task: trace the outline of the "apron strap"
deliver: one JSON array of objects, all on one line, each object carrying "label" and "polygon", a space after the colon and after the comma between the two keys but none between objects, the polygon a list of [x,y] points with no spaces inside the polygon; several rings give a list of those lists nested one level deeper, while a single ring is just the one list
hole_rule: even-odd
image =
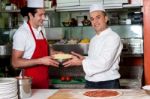
[{"label": "apron strap", "polygon": [[[33,31],[29,22],[30,21],[27,22],[32,34],[36,42],[36,38]],[[40,31],[42,35],[43,38],[45,39],[44,35],[42,31]]]},{"label": "apron strap", "polygon": [[31,32],[36,42],[36,38],[33,31],[29,22],[30,21],[27,22]]},{"label": "apron strap", "polygon": [[44,39],[47,39],[43,36],[45,35],[43,33],[41,29],[41,33]]}]

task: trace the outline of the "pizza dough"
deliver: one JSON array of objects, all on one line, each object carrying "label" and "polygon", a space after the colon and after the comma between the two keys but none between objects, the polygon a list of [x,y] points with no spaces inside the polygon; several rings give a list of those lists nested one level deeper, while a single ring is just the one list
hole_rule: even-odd
[{"label": "pizza dough", "polygon": [[[122,99],[120,96],[122,95],[122,91],[111,89],[59,89],[59,91],[58,91],[54,94],[53,95],[48,97],[48,99]],[[96,91],[96,96],[95,94]],[[121,98],[116,98],[119,97]]]},{"label": "pizza dough", "polygon": [[92,91],[88,91],[82,94],[89,97],[107,97],[118,96],[120,94],[116,91],[108,90],[96,90]]}]

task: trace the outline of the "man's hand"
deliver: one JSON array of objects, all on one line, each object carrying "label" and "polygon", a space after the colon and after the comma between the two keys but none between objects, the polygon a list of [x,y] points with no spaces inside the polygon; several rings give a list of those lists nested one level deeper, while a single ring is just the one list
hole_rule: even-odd
[{"label": "man's hand", "polygon": [[40,63],[48,66],[49,65],[56,67],[60,66],[59,65],[59,61],[58,63],[55,59],[54,61],[51,56],[44,56],[46,57],[39,58]]},{"label": "man's hand", "polygon": [[81,55],[74,52],[71,52],[72,56],[73,55],[72,59],[69,60],[63,63],[64,67],[74,66],[78,66],[82,65],[82,61],[84,58],[85,57]]}]

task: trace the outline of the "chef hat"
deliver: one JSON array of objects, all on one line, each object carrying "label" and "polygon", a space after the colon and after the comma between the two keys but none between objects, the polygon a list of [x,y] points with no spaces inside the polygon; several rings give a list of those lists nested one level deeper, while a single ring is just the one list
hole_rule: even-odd
[{"label": "chef hat", "polygon": [[99,11],[104,11],[105,13],[105,10],[102,4],[92,4],[90,7],[90,12],[96,11],[101,10]]},{"label": "chef hat", "polygon": [[44,8],[44,0],[27,0],[27,7],[34,8]]}]

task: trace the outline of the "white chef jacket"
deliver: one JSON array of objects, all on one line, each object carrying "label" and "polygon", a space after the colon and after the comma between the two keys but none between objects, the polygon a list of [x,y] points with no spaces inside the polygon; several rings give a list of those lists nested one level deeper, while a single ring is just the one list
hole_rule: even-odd
[{"label": "white chef jacket", "polygon": [[[20,51],[24,51],[23,58],[27,59],[31,59],[32,56],[34,52],[35,48],[35,41],[33,36],[27,23],[25,21],[22,26],[19,27],[19,28],[15,33],[13,37],[13,49],[19,50]],[[42,31],[44,35],[44,37],[46,37],[45,33],[45,29],[42,27],[38,27],[40,28],[36,29],[32,27],[33,31],[35,35],[36,39],[43,39],[43,37],[40,31],[42,30]]]},{"label": "white chef jacket", "polygon": [[123,46],[121,42],[120,38],[116,33],[111,30],[111,28],[107,28],[107,29],[103,31],[98,35],[96,35],[91,39],[89,47],[88,56],[82,61],[83,69],[84,70],[86,75],[85,74],[85,79],[89,81],[97,82],[100,81],[105,81],[112,80],[120,78],[120,75],[118,71],[119,69],[120,56]]}]

